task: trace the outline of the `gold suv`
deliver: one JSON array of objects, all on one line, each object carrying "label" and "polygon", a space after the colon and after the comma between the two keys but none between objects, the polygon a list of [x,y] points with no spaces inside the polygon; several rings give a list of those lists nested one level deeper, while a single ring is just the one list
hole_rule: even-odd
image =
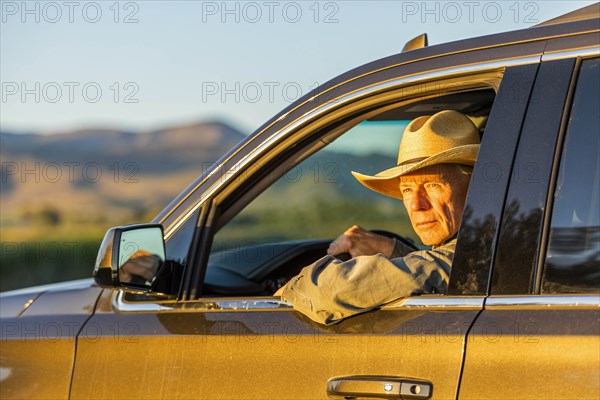
[{"label": "gold suv", "polygon": [[[106,234],[92,279],[4,293],[0,296],[1,316],[0,398],[23,399],[317,399],[321,398],[456,399],[598,399],[600,388],[600,101],[600,22],[598,3],[528,29],[430,46],[423,35],[409,42],[402,53],[366,64],[330,80],[273,117],[211,167],[165,208],[151,224],[113,228]],[[272,294],[305,265],[324,255],[331,239],[353,223],[410,236],[406,217],[396,204],[362,189],[351,177],[350,169],[372,174],[393,164],[399,137],[408,120],[444,109],[459,110],[477,125],[483,140],[470,185],[447,293],[404,298],[331,326],[317,325]],[[151,258],[157,265],[148,276],[127,276],[121,268],[136,254]]]}]

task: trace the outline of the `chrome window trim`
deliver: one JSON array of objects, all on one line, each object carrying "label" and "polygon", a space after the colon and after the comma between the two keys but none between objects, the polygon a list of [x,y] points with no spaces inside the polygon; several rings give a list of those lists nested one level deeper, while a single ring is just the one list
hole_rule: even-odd
[{"label": "chrome window trim", "polygon": [[129,301],[125,299],[126,291],[119,290],[113,295],[112,306],[115,311],[122,313],[194,312],[221,312],[225,311],[229,312],[234,311],[257,311],[287,309],[291,309],[291,305],[273,297],[258,297],[241,299],[237,298],[206,298],[188,301],[165,300]]},{"label": "chrome window trim", "polygon": [[591,58],[600,56],[600,47],[596,46],[580,49],[564,51],[548,52],[543,54],[542,61],[549,61],[562,59],[569,58],[574,58],[578,57],[585,58]]},{"label": "chrome window trim", "polygon": [[[248,311],[293,311],[292,305],[274,297],[253,297],[241,299],[223,298],[208,298],[183,302],[178,302],[174,300],[154,301],[140,301],[132,302],[125,299],[126,292],[119,290],[113,295],[112,306],[114,311],[121,313],[153,313],[176,312],[225,312]],[[485,297],[481,296],[462,297],[440,296],[430,297],[429,296],[405,298],[383,306],[382,310],[414,309],[441,310],[445,311],[454,310],[478,310],[483,308]]]},{"label": "chrome window trim", "polygon": [[485,297],[483,296],[446,296],[438,295],[434,297],[426,296],[421,296],[405,298],[389,303],[382,307],[382,309],[412,308],[436,310],[455,309],[459,309],[463,310],[467,309],[474,310],[483,308]]},{"label": "chrome window trim", "polygon": [[486,299],[485,304],[485,309],[495,310],[506,309],[544,309],[548,310],[552,309],[575,308],[600,308],[600,295],[564,295],[535,295],[513,296],[491,296]]},{"label": "chrome window trim", "polygon": [[[380,92],[396,89],[403,85],[415,85],[427,81],[442,78],[447,78],[486,72],[516,66],[541,62],[542,54],[535,56],[521,57],[490,62],[465,65],[432,71],[401,77],[349,93],[338,98],[335,98],[303,115],[284,127],[251,151],[223,174],[222,164],[213,170],[209,177],[221,170],[221,177],[203,193],[201,198],[188,210],[170,226],[165,228],[165,239],[169,238],[176,230],[190,218],[193,214],[208,198],[212,196],[223,186],[228,183],[232,176],[228,171],[241,171],[253,161],[263,155],[268,147],[282,139],[308,121],[320,115],[328,112],[333,108],[356,101],[364,97]],[[189,192],[188,197],[199,187]],[[279,118],[284,118],[287,114]],[[316,98],[312,97],[310,101]]]},{"label": "chrome window trim", "polygon": [[[529,296],[493,296],[489,297],[479,296],[456,297],[450,296],[437,296],[433,297],[421,296],[401,299],[383,306],[381,310],[414,309],[437,310],[475,310],[484,308],[488,310],[515,309],[546,309],[544,310],[572,308],[600,309],[600,295],[531,295]],[[293,310],[291,305],[277,298],[265,297],[243,298],[208,298],[184,302],[178,302],[174,300],[154,301],[137,301],[133,302],[125,300],[125,292],[119,289],[113,297],[112,305],[114,310],[121,313],[193,312],[221,312],[244,311],[278,311]]]}]

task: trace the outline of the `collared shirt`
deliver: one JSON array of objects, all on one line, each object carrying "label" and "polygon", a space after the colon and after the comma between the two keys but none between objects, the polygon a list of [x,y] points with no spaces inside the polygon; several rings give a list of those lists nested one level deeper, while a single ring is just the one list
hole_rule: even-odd
[{"label": "collared shirt", "polygon": [[282,293],[282,300],[291,303],[294,309],[304,314],[316,322],[329,325],[351,316],[368,311],[400,298],[414,295],[430,293],[446,293],[456,243],[456,237],[448,242],[430,250],[414,251],[402,257],[389,259],[381,254],[370,256],[360,256],[344,262],[331,256],[327,256],[306,267],[286,285]]}]

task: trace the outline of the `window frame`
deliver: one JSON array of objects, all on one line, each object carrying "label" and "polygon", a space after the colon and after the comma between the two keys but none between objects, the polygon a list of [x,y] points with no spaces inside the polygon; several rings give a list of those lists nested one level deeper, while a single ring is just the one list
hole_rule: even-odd
[{"label": "window frame", "polygon": [[[326,113],[322,116],[318,115],[289,135],[288,139],[255,161],[260,167],[244,178],[240,180],[246,170],[234,171],[237,175],[207,200],[212,201],[210,216],[198,242],[203,249],[210,249],[213,237],[224,224],[218,220],[225,214],[228,222],[275,181],[296,165],[362,121],[385,110],[396,107],[404,102],[414,103],[431,96],[435,97],[452,93],[491,88],[497,93],[507,67],[496,65],[487,68],[462,74],[440,74],[422,81],[397,86],[381,92],[372,89],[374,93]],[[201,294],[202,281],[196,280],[186,292],[192,294],[184,300],[202,299]],[[208,253],[203,257],[199,257],[188,267],[203,270],[198,276],[204,276],[207,267]],[[228,215],[228,201],[235,205],[236,211]],[[448,83],[448,91],[440,92],[440,84]],[[431,84],[430,90],[423,90],[423,84]],[[247,196],[244,200],[240,200],[240,196]],[[288,162],[293,154],[293,162]]]}]

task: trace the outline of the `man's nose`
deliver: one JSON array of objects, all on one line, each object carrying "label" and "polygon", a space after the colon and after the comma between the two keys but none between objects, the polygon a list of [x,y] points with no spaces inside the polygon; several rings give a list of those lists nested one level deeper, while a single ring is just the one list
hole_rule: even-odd
[{"label": "man's nose", "polygon": [[411,198],[410,206],[412,211],[417,211],[426,210],[430,208],[430,203],[426,193],[423,189],[419,189],[414,192]]}]

